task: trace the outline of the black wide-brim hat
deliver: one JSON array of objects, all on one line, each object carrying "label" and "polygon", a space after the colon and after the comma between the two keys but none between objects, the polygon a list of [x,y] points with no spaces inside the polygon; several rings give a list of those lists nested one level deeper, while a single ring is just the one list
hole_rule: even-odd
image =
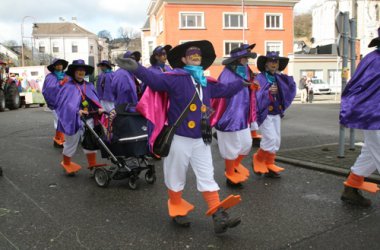
[{"label": "black wide-brim hat", "polygon": [[155,65],[157,62],[156,58],[154,57],[157,55],[164,50],[165,50],[168,55],[169,51],[173,48],[172,47],[171,45],[166,45],[164,46],[157,46],[153,51],[151,56],[150,57],[150,63],[151,65]]},{"label": "black wide-brim hat", "polygon": [[192,47],[196,47],[200,49],[202,54],[202,60],[200,66],[202,66],[204,70],[211,66],[214,61],[216,57],[215,51],[213,46],[212,43],[206,40],[200,40],[198,41],[190,41],[179,45],[170,50],[168,54],[168,61],[172,68],[182,68],[186,65],[181,61],[182,57],[185,57],[186,52],[188,48]]},{"label": "black wide-brim hat", "polygon": [[375,38],[371,40],[371,41],[368,46],[369,47],[376,47],[374,46],[379,47],[380,45],[380,28],[378,28],[378,37]]},{"label": "black wide-brim hat", "polygon": [[261,73],[266,71],[265,65],[268,59],[277,60],[279,60],[279,67],[278,71],[282,71],[287,67],[289,60],[289,58],[285,57],[280,57],[278,52],[270,51],[272,52],[267,52],[267,55],[265,56],[259,56],[257,60],[257,67]]},{"label": "black wide-brim hat", "polygon": [[244,44],[237,48],[235,49],[230,52],[230,57],[224,60],[223,59],[222,65],[227,65],[232,63],[240,59],[245,57],[254,59],[255,57],[256,59],[257,55],[255,52],[251,52],[251,51],[255,46],[257,44],[250,44],[252,45]]},{"label": "black wide-brim hat", "polygon": [[63,66],[63,70],[66,69],[67,65],[68,65],[68,61],[67,61],[63,59],[54,59],[52,63],[51,64],[47,66],[47,68],[50,72],[54,72],[54,67],[59,64],[61,64]]},{"label": "black wide-brim hat", "polygon": [[85,70],[86,74],[87,75],[91,75],[94,71],[94,67],[85,64],[84,60],[80,59],[78,60],[74,60],[68,67],[66,74],[72,77],[74,77],[75,70],[79,68],[83,68]]},{"label": "black wide-brim hat", "polygon": [[107,60],[103,60],[97,64],[97,67],[101,66],[105,66],[110,69],[112,69],[112,67],[116,66]]}]

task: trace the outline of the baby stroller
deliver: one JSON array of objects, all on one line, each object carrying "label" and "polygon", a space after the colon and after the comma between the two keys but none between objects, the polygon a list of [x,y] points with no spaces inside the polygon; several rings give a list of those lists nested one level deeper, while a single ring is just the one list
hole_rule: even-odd
[{"label": "baby stroller", "polygon": [[141,172],[145,170],[145,181],[150,184],[155,183],[156,179],[155,169],[154,165],[149,162],[148,149],[147,120],[139,113],[134,110],[136,109],[126,104],[116,107],[116,116],[113,120],[110,114],[105,114],[100,125],[96,126],[101,126],[100,133],[98,128],[92,129],[83,117],[82,120],[92,136],[100,148],[102,158],[107,158],[115,165],[102,167],[98,167],[94,169],[94,178],[97,185],[101,187],[107,187],[111,180],[120,180],[129,178],[128,183],[129,188],[133,190],[137,189],[137,181]]}]

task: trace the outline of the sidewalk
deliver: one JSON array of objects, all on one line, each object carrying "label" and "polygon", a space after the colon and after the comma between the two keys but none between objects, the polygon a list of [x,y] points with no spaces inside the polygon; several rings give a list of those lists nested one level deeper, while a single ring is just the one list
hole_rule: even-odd
[{"label": "sidewalk", "polygon": [[[294,149],[284,150],[280,150],[277,154],[276,159],[277,161],[315,170],[336,174],[345,176],[349,174],[350,168],[354,163],[361,151],[361,146],[356,145],[354,150],[349,150],[349,145],[345,145],[345,158],[337,158],[339,145],[337,144],[328,144],[326,145],[321,145],[313,147],[305,147]],[[380,184],[380,177],[376,170],[375,174],[373,174],[367,179]]]},{"label": "sidewalk", "polygon": [[[336,94],[333,93],[329,95],[314,95],[313,101],[312,103],[322,104],[325,103],[329,104],[332,103],[340,103],[341,97],[340,93],[336,93]],[[292,104],[301,104],[300,98],[300,94],[297,94]],[[306,103],[304,104],[308,104],[310,103]]]}]

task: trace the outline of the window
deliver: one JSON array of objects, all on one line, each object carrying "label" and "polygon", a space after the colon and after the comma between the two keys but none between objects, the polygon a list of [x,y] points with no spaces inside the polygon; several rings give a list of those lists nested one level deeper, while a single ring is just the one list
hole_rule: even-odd
[{"label": "window", "polygon": [[223,16],[223,28],[232,29],[242,29],[244,26],[246,29],[246,14],[244,17],[242,13],[224,13]]},{"label": "window", "polygon": [[283,28],[282,19],[282,14],[265,13],[265,28],[268,29],[281,29]]},{"label": "window", "polygon": [[225,57],[229,56],[231,51],[236,48],[240,47],[244,42],[242,41],[224,41],[224,57]]},{"label": "window", "polygon": [[152,55],[153,51],[153,41],[148,41],[148,54],[151,55]]},{"label": "window", "polygon": [[53,45],[53,53],[59,53],[59,46],[57,42],[54,42]]},{"label": "window", "polygon": [[40,42],[39,45],[39,53],[45,53],[45,46],[44,42]]},{"label": "window", "polygon": [[72,53],[77,53],[78,51],[78,46],[76,42],[72,42]]},{"label": "window", "polygon": [[180,28],[189,29],[195,29],[204,28],[204,13],[202,12],[191,13],[189,12],[181,12],[179,13],[180,17]]},{"label": "window", "polygon": [[163,17],[160,17],[159,22],[158,29],[158,33],[162,33],[163,31]]},{"label": "window", "polygon": [[281,41],[267,41],[266,40],[265,45],[266,52],[273,51],[279,52],[280,55],[283,55],[283,42]]}]

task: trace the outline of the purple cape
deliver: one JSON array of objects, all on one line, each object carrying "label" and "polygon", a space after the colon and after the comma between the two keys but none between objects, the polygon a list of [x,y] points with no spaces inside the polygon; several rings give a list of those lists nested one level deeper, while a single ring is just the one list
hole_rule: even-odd
[{"label": "purple cape", "polygon": [[370,130],[380,130],[380,112],[379,108],[380,92],[380,51],[375,50],[364,57],[361,61],[353,76],[347,85],[342,94],[340,117],[340,123],[345,126],[351,128]]},{"label": "purple cape", "polygon": [[[47,104],[50,109],[54,110],[56,105],[56,99],[59,91],[61,87],[60,82],[57,78],[57,76],[53,73],[49,73],[45,78],[42,90],[42,93]],[[68,78],[68,76],[64,76],[67,78]]]},{"label": "purple cape", "polygon": [[124,69],[119,68],[114,74],[112,82],[112,87],[113,93],[115,97],[115,106],[125,103],[137,104],[138,100],[136,87],[134,78],[133,74]]},{"label": "purple cape", "polygon": [[[110,72],[104,73],[104,72],[100,74],[97,83],[97,88],[96,86],[98,96],[100,100],[104,100],[106,101],[113,102],[115,101],[115,97],[113,93],[112,86],[112,81],[114,74],[114,72]],[[104,87],[101,86],[103,85]]]},{"label": "purple cape", "polygon": [[[283,108],[280,113],[281,117],[284,117],[284,112],[291,104],[296,94],[296,85],[294,81],[293,77],[282,74],[277,74],[276,72],[275,76],[277,83],[278,88],[280,97],[280,104]],[[257,98],[257,122],[260,126],[266,118],[268,114],[269,110],[268,108],[271,103],[269,89],[271,85],[268,82],[266,78],[264,73],[260,73],[256,78],[259,82],[260,88],[257,92],[256,96]]]},{"label": "purple cape", "polygon": [[[218,98],[212,100],[212,106],[215,112],[211,120],[211,125],[215,125],[216,130],[231,132],[241,130],[247,128],[250,123],[256,119],[256,101],[255,94],[251,95],[251,91],[247,88],[243,88],[237,93],[233,96],[229,98]],[[243,80],[242,78],[227,68],[224,68],[217,81],[228,83],[238,80]]]},{"label": "purple cape", "polygon": [[[61,88],[58,94],[57,99],[56,111],[59,119],[58,124],[57,130],[62,132],[67,135],[73,135],[82,127],[82,123],[80,119],[79,112],[82,100],[81,93],[72,79]],[[96,106],[100,108],[99,100],[94,87],[92,83],[85,82],[84,84],[80,85],[83,92],[83,85],[86,84],[86,97],[93,102]]]}]

